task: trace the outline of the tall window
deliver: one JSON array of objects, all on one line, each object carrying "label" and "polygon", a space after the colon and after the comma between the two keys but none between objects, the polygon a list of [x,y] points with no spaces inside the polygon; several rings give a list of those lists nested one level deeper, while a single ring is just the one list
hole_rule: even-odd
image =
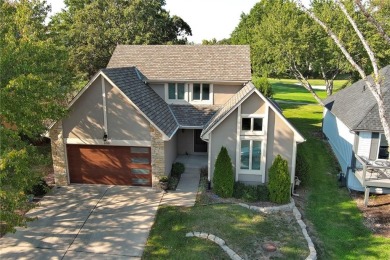
[{"label": "tall window", "polygon": [[193,86],[192,100],[199,101],[210,100],[210,84],[200,83],[194,83]]},{"label": "tall window", "polygon": [[185,96],[185,87],[184,83],[168,83],[168,99],[175,100],[175,99],[180,100],[184,100]]},{"label": "tall window", "polygon": [[379,147],[378,155],[378,159],[389,159],[389,145],[384,134],[380,134]]},{"label": "tall window", "polygon": [[261,162],[261,141],[249,140],[241,140],[241,162],[240,169],[245,170],[260,170]]}]

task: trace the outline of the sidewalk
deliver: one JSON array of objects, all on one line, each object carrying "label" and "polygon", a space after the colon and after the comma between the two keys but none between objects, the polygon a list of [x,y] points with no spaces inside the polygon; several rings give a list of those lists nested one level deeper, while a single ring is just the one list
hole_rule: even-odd
[{"label": "sidewalk", "polygon": [[205,161],[207,166],[207,158],[200,156],[181,156],[176,159],[181,162],[185,165],[185,172],[181,176],[179,183],[175,191],[169,191],[163,195],[160,205],[165,205],[187,207],[192,207],[195,203],[199,185],[200,177],[200,170],[205,163]]}]

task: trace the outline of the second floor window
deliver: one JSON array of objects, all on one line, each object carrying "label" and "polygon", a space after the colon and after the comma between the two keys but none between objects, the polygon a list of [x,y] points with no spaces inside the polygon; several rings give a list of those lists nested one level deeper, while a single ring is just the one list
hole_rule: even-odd
[{"label": "second floor window", "polygon": [[168,98],[172,100],[176,100],[174,99],[180,100],[184,100],[185,98],[185,87],[184,83],[169,83],[168,86]]},{"label": "second floor window", "polygon": [[201,101],[210,100],[210,84],[193,83],[193,91],[192,100],[197,101]]}]

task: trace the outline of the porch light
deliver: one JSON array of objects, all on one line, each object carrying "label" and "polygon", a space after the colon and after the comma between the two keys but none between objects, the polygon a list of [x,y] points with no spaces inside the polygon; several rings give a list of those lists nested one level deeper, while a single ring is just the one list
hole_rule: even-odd
[{"label": "porch light", "polygon": [[106,132],[104,132],[103,139],[104,143],[105,142],[108,140],[108,136]]}]

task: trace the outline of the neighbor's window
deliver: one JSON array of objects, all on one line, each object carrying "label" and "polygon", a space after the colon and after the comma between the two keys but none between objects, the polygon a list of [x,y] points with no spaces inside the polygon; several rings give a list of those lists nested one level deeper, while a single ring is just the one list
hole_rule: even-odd
[{"label": "neighbor's window", "polygon": [[261,162],[261,141],[249,140],[241,140],[240,168],[244,170],[260,170]]},{"label": "neighbor's window", "polygon": [[194,83],[193,86],[192,100],[201,101],[206,100],[210,100],[210,84],[200,83]]},{"label": "neighbor's window", "polygon": [[168,83],[168,99],[174,100],[175,99],[180,100],[184,100],[185,96],[185,87],[184,83]]},{"label": "neighbor's window", "polygon": [[389,145],[384,134],[380,134],[378,157],[378,159],[389,159]]},{"label": "neighbor's window", "polygon": [[247,117],[243,117],[242,120],[241,124],[242,128],[240,128],[244,131],[252,131],[250,132],[257,131],[262,131],[263,129],[263,118]]}]

